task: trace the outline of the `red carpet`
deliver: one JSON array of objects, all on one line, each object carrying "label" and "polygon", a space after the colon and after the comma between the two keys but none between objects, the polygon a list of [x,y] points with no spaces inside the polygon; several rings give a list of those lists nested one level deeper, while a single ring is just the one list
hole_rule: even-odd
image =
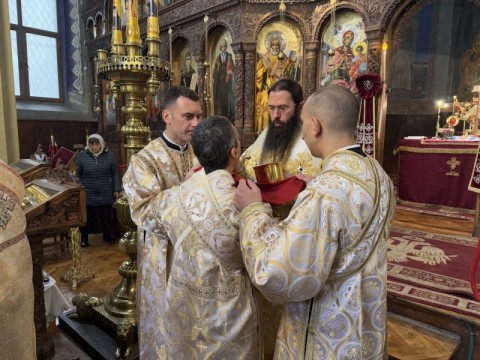
[{"label": "red carpet", "polygon": [[[477,238],[447,236],[408,229],[392,227],[389,239],[388,250],[388,294],[409,299],[418,302],[474,316],[480,318],[480,303],[473,300],[469,282],[469,273],[477,243]],[[480,278],[480,270],[477,269],[477,282]]]}]

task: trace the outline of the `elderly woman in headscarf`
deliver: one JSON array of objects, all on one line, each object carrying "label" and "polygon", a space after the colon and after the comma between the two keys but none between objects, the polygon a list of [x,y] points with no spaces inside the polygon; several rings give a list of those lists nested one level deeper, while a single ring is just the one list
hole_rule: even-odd
[{"label": "elderly woman in headscarf", "polygon": [[91,134],[87,140],[87,146],[80,153],[76,160],[77,171],[76,173],[80,180],[86,191],[87,219],[87,226],[80,228],[81,236],[81,246],[86,247],[89,245],[88,240],[88,234],[93,233],[103,233],[103,238],[107,243],[112,241],[112,232],[114,223],[112,206],[115,200],[120,197],[121,185],[117,159],[112,153],[108,151],[103,138],[97,134]]}]

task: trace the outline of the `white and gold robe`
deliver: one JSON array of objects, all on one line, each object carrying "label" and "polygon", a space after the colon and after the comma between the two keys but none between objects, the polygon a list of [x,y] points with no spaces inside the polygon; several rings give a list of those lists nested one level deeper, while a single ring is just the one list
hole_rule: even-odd
[{"label": "white and gold robe", "polygon": [[[292,141],[292,145],[287,151],[287,155],[283,160],[282,165],[285,179],[300,173],[311,176],[315,176],[320,171],[321,159],[312,156],[306,144],[301,136],[301,131],[299,131],[296,138]],[[273,153],[262,162],[261,156],[268,128],[263,131],[252,145],[242,154],[240,159],[243,166],[244,173],[246,177],[253,181],[256,181],[254,169],[255,166],[262,165],[273,161]]]},{"label": "white and gold robe", "polygon": [[232,202],[235,189],[235,183],[231,174],[225,170],[218,170],[206,175],[203,168],[185,182],[158,195],[152,203],[152,214],[146,218],[143,226],[146,231],[157,233],[165,241],[171,242],[173,250],[168,255],[169,260],[166,289],[158,288],[156,293],[165,292],[164,326],[161,330],[165,345],[165,353],[159,358],[192,360],[197,359],[260,359],[257,315],[252,286],[244,267],[238,237],[238,221],[239,215]]},{"label": "white and gold robe", "polygon": [[[288,150],[282,162],[283,175],[285,179],[298,174],[303,174],[313,176],[319,173],[322,160],[312,156],[310,151],[301,136],[300,130]],[[257,300],[261,321],[261,330],[263,340],[265,360],[272,359],[275,343],[275,336],[277,332],[281,316],[279,306],[270,303],[265,299],[263,295],[257,292]],[[269,154],[262,162],[262,152],[268,128],[265,128],[253,144],[242,154],[240,159],[242,164],[245,177],[256,182],[254,167],[263,164],[273,162],[273,154]],[[274,215],[283,219],[288,216],[290,210],[293,203],[274,207]]]},{"label": "white and gold robe", "polygon": [[164,344],[163,332],[164,324],[163,320],[164,298],[159,295],[164,294],[166,283],[165,272],[166,266],[167,242],[152,233],[145,233],[141,226],[145,218],[152,214],[151,201],[162,191],[180,183],[191,168],[198,165],[190,145],[185,151],[175,150],[168,146],[162,138],[157,138],[144,147],[141,151],[131,157],[129,166],[123,178],[123,184],[126,196],[129,202],[132,220],[139,226],[138,232],[137,257],[138,270],[137,283],[137,310],[140,358],[155,360],[159,358],[160,349]]},{"label": "white and gold robe", "polygon": [[34,292],[32,279],[33,269],[30,246],[26,234],[26,219],[21,205],[23,201],[25,189],[23,180],[0,159],[0,327],[1,331],[0,342],[0,358],[5,359],[13,359],[31,360],[36,359],[36,343],[34,319]]},{"label": "white and gold robe", "polygon": [[270,301],[284,304],[283,312],[275,349],[275,359],[382,359],[386,337],[386,246],[395,204],[392,182],[378,163],[369,157],[364,157],[348,150],[338,150],[324,160],[322,170],[299,195],[288,217],[281,222],[271,217],[271,209],[268,204],[254,203],[241,212],[240,234],[241,244],[246,266],[253,283]]}]

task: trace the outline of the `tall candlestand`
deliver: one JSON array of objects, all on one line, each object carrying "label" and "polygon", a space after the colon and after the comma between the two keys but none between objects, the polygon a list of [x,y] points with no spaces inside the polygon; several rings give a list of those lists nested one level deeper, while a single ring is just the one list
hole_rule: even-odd
[{"label": "tall candlestand", "polygon": [[209,79],[210,75],[209,69],[210,70],[209,56],[208,43],[208,23],[209,19],[208,15],[205,15],[204,19],[205,27],[205,60],[204,64],[205,68],[204,94],[204,97],[206,112],[205,116],[209,116],[211,112],[210,97],[210,83]]},{"label": "tall candlestand", "polygon": [[[145,98],[147,91],[152,95],[156,94],[161,81],[168,79],[172,64],[160,59],[160,47],[159,26],[156,10],[152,10],[149,15],[146,40],[148,52],[146,56],[142,56],[141,52],[142,48],[138,25],[138,0],[127,0],[127,10],[126,43],[122,44],[118,41],[121,37],[121,33],[116,35],[110,54],[103,50],[97,51],[98,74],[112,83],[112,89],[124,95],[125,103],[121,110],[125,114],[126,122],[121,131],[126,140],[125,145],[127,165],[133,155],[143,148],[150,131],[142,122],[147,112],[145,105]],[[119,220],[128,230],[119,242],[119,248],[127,254],[129,259],[119,267],[119,273],[122,278],[121,283],[113,289],[110,295],[104,298],[101,305],[98,301],[92,301],[87,297],[75,300],[81,306],[91,308],[95,311],[87,313],[93,318],[103,324],[107,323],[109,328],[115,328],[115,335],[117,343],[116,357],[128,357],[136,340],[136,292],[137,262],[137,228],[131,218],[128,202],[124,196],[115,204]],[[121,0],[114,0],[115,12],[121,14]],[[153,0],[154,4],[158,5],[157,1]]]}]

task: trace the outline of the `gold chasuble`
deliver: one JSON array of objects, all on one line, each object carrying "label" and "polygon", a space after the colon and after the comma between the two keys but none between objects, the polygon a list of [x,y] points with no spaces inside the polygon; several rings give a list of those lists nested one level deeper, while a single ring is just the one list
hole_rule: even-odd
[{"label": "gold chasuble", "polygon": [[0,160],[0,327],[1,331],[0,342],[0,358],[7,360],[31,360],[36,359],[36,344],[34,320],[34,294],[32,278],[33,268],[30,246],[26,234],[26,220],[24,212],[21,207],[23,200],[25,189],[23,180],[13,170]]},{"label": "gold chasuble", "polygon": [[155,297],[164,322],[162,327],[151,329],[159,331],[164,342],[159,359],[261,359],[256,308],[252,286],[244,267],[238,239],[238,221],[239,215],[232,202],[235,189],[235,183],[231,174],[225,170],[217,170],[207,174],[203,169],[193,174],[191,178],[178,186],[163,192],[155,198],[152,204],[152,213],[144,219],[143,228],[148,232],[155,233],[161,241],[152,245],[151,251],[161,254],[160,244],[168,241],[172,246],[168,253],[168,268],[162,267],[156,276],[167,279],[166,287],[157,287]]},{"label": "gold chasuble", "polygon": [[274,359],[379,359],[383,357],[386,332],[386,249],[395,203],[392,183],[379,164],[370,157],[364,157],[349,150],[339,150],[324,159],[321,171],[299,195],[288,217],[282,221],[272,218],[270,205],[263,203],[252,204],[242,211],[240,221],[240,235],[242,251],[248,272],[255,286],[272,302],[284,304],[275,349]]},{"label": "gold chasuble", "polygon": [[[284,177],[287,178],[300,173],[311,176],[315,176],[320,171],[321,159],[312,156],[307,146],[301,137],[301,131],[299,131],[296,137],[292,142],[292,146],[288,149],[282,161]],[[244,169],[245,176],[251,180],[256,181],[254,169],[255,166],[273,162],[273,154],[269,154],[265,159],[262,159],[262,151],[268,128],[262,132],[254,143],[242,154],[240,159]]]},{"label": "gold chasuble", "polygon": [[152,215],[151,201],[162,191],[178,184],[184,180],[185,176],[192,167],[199,166],[190,145],[186,150],[176,150],[168,146],[162,138],[157,138],[144,147],[141,151],[131,157],[129,166],[123,178],[124,189],[129,202],[132,220],[139,226],[138,232],[139,236],[137,248],[138,269],[137,286],[137,309],[140,355],[142,359],[159,359],[160,348],[164,345],[163,330],[163,320],[164,298],[158,294],[164,294],[166,283],[166,267],[167,241],[157,235],[144,231],[141,226],[145,218]]}]

